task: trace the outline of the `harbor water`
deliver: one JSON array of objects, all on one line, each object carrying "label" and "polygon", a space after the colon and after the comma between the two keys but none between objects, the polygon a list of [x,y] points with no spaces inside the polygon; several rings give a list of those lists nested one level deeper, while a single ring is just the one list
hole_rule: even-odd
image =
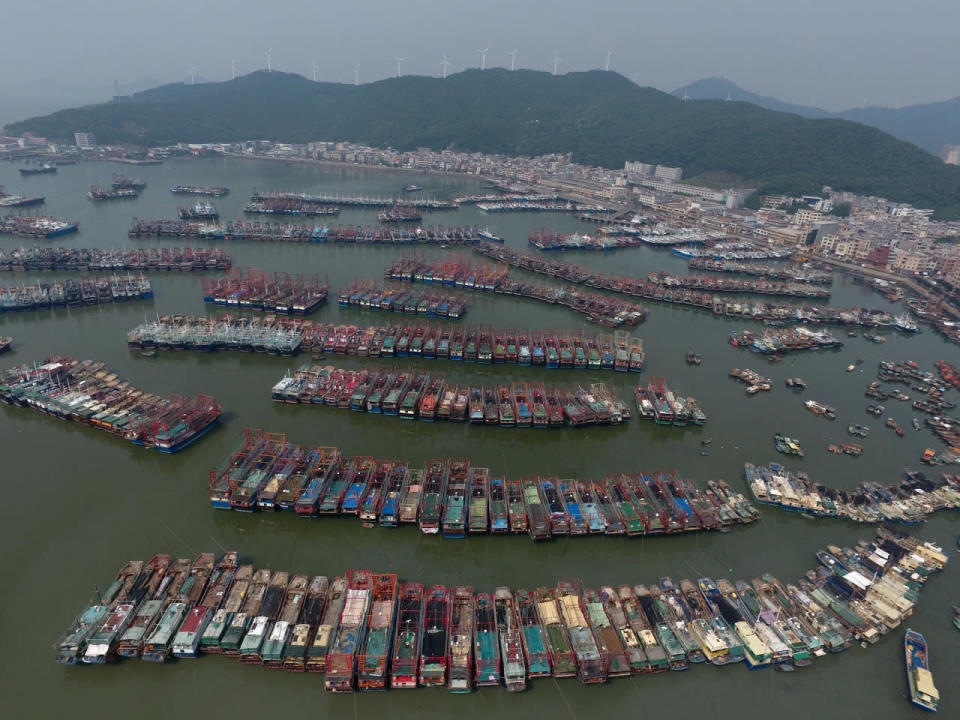
[{"label": "harbor water", "polygon": [[[13,350],[0,358],[0,369],[54,355],[99,359],[136,386],[156,393],[212,394],[225,406],[221,426],[177,456],[165,456],[72,423],[11,406],[0,409],[2,607],[0,630],[4,648],[0,685],[10,717],[102,717],[122,711],[140,718],[317,714],[333,717],[444,716],[454,711],[466,717],[659,717],[898,718],[920,712],[908,704],[900,628],[873,645],[818,659],[794,674],[699,665],[689,671],[613,680],[601,687],[585,687],[573,680],[536,679],[522,695],[491,687],[462,697],[439,690],[336,696],[324,692],[321,677],[268,671],[212,656],[160,666],[128,660],[107,667],[57,666],[51,646],[81,608],[126,560],[165,552],[179,558],[232,549],[258,567],[334,576],[354,567],[389,572],[419,582],[534,588],[580,577],[586,585],[656,582],[660,576],[750,579],[768,571],[786,583],[816,565],[815,550],[873,536],[873,527],[836,520],[814,520],[763,505],[761,521],[728,532],[636,539],[605,537],[570,538],[536,545],[527,537],[473,536],[463,541],[424,536],[412,527],[364,529],[355,518],[302,519],[290,513],[239,514],[210,508],[206,473],[232,450],[245,426],[286,433],[293,442],[338,446],[344,453],[422,462],[427,457],[464,456],[495,474],[599,478],[610,472],[673,469],[698,481],[723,478],[747,496],[742,463],[780,462],[828,486],[850,488],[865,480],[892,484],[907,466],[919,469],[922,450],[944,448],[932,433],[909,426],[917,411],[892,398],[883,404],[906,431],[902,439],[864,410],[872,401],[863,395],[881,360],[915,360],[927,371],[940,357],[960,366],[960,350],[927,329],[912,338],[891,330],[882,345],[832,329],[845,346],[836,350],[788,354],[780,364],[726,342],[730,331],[764,327],[687,308],[647,302],[648,318],[632,332],[643,337],[647,363],[641,374],[396,360],[472,384],[606,382],[632,404],[634,384],[662,376],[672,390],[695,397],[710,419],[705,427],[664,427],[636,418],[617,427],[536,431],[439,423],[403,422],[366,414],[272,403],[269,389],[286,371],[311,360],[253,354],[162,351],[152,358],[126,348],[126,331],[147,319],[170,313],[205,314],[198,273],[153,273],[154,299],[118,305],[0,314],[0,335],[14,336]],[[57,174],[20,178],[15,165],[0,163],[0,183],[10,191],[47,196],[39,213],[80,222],[80,232],[47,241],[0,237],[2,249],[37,243],[69,247],[206,246],[212,243],[172,239],[127,239],[131,219],[176,218],[177,208],[197,200],[169,193],[172,184],[228,185],[231,194],[211,200],[224,220],[237,219],[253,188],[399,196],[410,182],[439,198],[482,191],[476,179],[348,167],[235,159],[198,159],[140,167],[94,163],[61,167]],[[329,276],[332,297],[311,319],[371,326],[399,320],[400,316],[336,305],[336,292],[360,276],[382,281],[384,268],[403,253],[443,257],[470,249],[222,242],[237,266]],[[951,625],[951,606],[960,604],[957,568],[949,568],[922,591],[916,616],[906,622],[929,640],[933,673],[943,694],[941,709],[954,717],[960,704],[950,680],[960,674],[960,635]],[[459,323],[594,332],[601,330],[570,310],[517,298],[469,293],[469,311]],[[473,206],[425,214],[424,225],[486,225],[512,247],[527,250],[527,232],[536,226],[591,233],[595,228],[561,213],[485,214]],[[644,248],[551,254],[598,271],[640,276],[657,269],[684,274],[687,262],[665,250]],[[90,184],[108,184],[113,172],[141,176],[149,185],[137,200],[94,203],[84,196]],[[830,304],[900,310],[864,286],[837,275]],[[958,513],[940,513],[910,531],[941,543],[957,564]],[[750,396],[728,374],[733,367],[751,368],[774,380],[772,392]],[[376,224],[376,210],[343,210],[338,218],[315,218],[315,223]],[[806,458],[784,458],[772,448],[774,431],[799,439]],[[392,361],[336,356],[319,362],[351,368],[390,366]],[[804,409],[804,398],[835,406],[838,418],[833,423]],[[865,446],[860,458],[829,454],[828,444],[854,441]],[[0,286],[67,276],[3,273]],[[869,438],[851,440],[845,429],[853,422],[871,426]],[[799,375],[809,384],[805,394],[792,393],[783,380]],[[683,357],[691,349],[703,355],[702,366],[688,366]]]}]

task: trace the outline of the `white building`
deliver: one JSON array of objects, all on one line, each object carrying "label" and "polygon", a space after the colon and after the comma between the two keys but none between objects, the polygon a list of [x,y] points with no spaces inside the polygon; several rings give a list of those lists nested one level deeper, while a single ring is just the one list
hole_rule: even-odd
[{"label": "white building", "polygon": [[92,148],[96,145],[94,134],[85,132],[76,132],[74,135],[75,141],[75,145],[79,148],[85,149]]},{"label": "white building", "polygon": [[654,177],[671,182],[679,182],[682,178],[682,169],[678,167],[672,167],[657,165],[654,173]]}]

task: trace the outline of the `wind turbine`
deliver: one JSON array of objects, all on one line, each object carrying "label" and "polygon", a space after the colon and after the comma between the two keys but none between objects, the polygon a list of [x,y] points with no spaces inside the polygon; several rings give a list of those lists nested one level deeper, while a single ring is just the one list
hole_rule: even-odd
[{"label": "wind turbine", "polygon": [[400,78],[401,76],[401,63],[407,59],[404,57],[399,57],[395,56],[394,58],[397,64],[397,77]]},{"label": "wind turbine", "polygon": [[684,101],[685,101],[689,100],[689,96],[687,90],[685,89],[683,98],[681,99]]},{"label": "wind turbine", "polygon": [[317,80],[317,75],[318,65],[317,60],[315,57],[313,58],[312,71],[313,81],[316,82]]},{"label": "wind turbine", "polygon": [[515,49],[513,51],[508,53],[508,54],[511,58],[511,64],[510,69],[512,72],[515,68],[515,64],[516,56],[518,51],[519,50]]},{"label": "wind turbine", "polygon": [[560,57],[558,52],[555,52],[554,62],[553,69],[553,75],[556,76],[558,71],[558,66],[560,61]]},{"label": "wind turbine", "polygon": [[231,69],[232,79],[236,78],[237,71],[237,67],[236,58],[234,57],[231,61]]},{"label": "wind turbine", "polygon": [[272,73],[272,48],[267,49],[267,71]]},{"label": "wind turbine", "polygon": [[633,76],[633,80],[634,84],[639,84],[638,77],[638,73],[635,72]]},{"label": "wind turbine", "polygon": [[355,85],[359,87],[359,73],[360,65],[356,63],[355,68]]},{"label": "wind turbine", "polygon": [[446,53],[444,53],[443,58],[441,62],[442,74],[443,79],[446,79],[447,75],[447,70],[450,64],[450,63],[447,59]]},{"label": "wind turbine", "polygon": [[195,83],[195,68],[192,67],[188,69],[188,73],[190,80],[190,85],[194,85]]},{"label": "wind turbine", "polygon": [[731,96],[729,92],[728,92],[726,97],[726,101],[728,102],[731,101]]},{"label": "wind turbine", "polygon": [[487,51],[488,53],[489,47],[478,51],[481,55],[481,71],[485,70],[485,62]]},{"label": "wind turbine", "polygon": [[611,58],[614,53],[613,50],[608,49],[607,52],[606,62],[605,66],[605,70],[608,71],[610,70]]}]

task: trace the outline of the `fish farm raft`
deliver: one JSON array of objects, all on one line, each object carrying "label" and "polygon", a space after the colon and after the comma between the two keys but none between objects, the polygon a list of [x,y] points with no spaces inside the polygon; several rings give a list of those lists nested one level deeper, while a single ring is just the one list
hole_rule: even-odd
[{"label": "fish farm raft", "polygon": [[747,482],[755,499],[759,502],[818,517],[837,517],[865,523],[876,523],[888,521],[912,524],[924,521],[928,515],[939,510],[960,510],[960,477],[944,473],[938,478],[928,478],[922,473],[908,470],[906,479],[894,485],[884,486],[874,482],[865,482],[850,490],[833,489],[815,483],[803,472],[794,474],[775,462],[766,467],[746,463],[744,467]]},{"label": "fish farm raft", "polygon": [[301,351],[370,357],[418,357],[484,364],[512,364],[560,369],[614,370],[620,372],[641,372],[645,358],[642,339],[623,331],[596,334],[561,330],[498,329],[491,326],[450,326],[428,323],[394,324],[382,326],[334,325],[283,317],[191,316],[176,315],[161,317],[133,328],[127,335],[128,347],[140,349],[187,349],[201,351],[228,350],[293,355]]},{"label": "fish farm raft", "polygon": [[276,402],[325,405],[408,420],[466,422],[504,427],[552,428],[619,424],[631,418],[629,407],[604,383],[566,388],[545,386],[541,383],[516,382],[511,385],[449,385],[442,374],[416,373],[393,370],[342,370],[332,366],[304,365],[292,374],[288,373],[272,388],[271,397]]},{"label": "fish farm raft", "polygon": [[285,435],[247,428],[238,446],[219,468],[209,471],[209,498],[213,508],[243,511],[290,509],[300,516],[353,515],[369,526],[417,525],[424,534],[460,539],[469,533],[527,534],[535,541],[592,534],[636,536],[674,534],[702,530],[714,530],[759,519],[759,512],[741,495],[721,480],[708,482],[706,491],[674,472],[611,474],[599,481],[532,476],[511,480],[491,475],[489,469],[472,467],[468,458],[429,458],[421,468],[402,461],[344,456],[337,448],[302,446],[288,442]]},{"label": "fish farm raft", "polygon": [[286,314],[303,315],[312,313],[325,303],[329,292],[329,284],[326,275],[274,273],[251,268],[235,268],[227,277],[203,278],[201,282],[204,303],[240,308],[244,310],[256,310]]},{"label": "fish farm raft", "polygon": [[89,360],[77,361],[70,358],[52,358],[40,363],[11,368],[0,374],[0,401],[6,404],[32,408],[63,420],[72,420],[124,438],[134,444],[168,453],[180,451],[210,431],[218,421],[223,407],[212,398],[201,395],[190,397],[172,395],[166,398],[143,391],[120,379],[101,362]]},{"label": "fish farm raft", "polygon": [[830,653],[841,653],[857,640],[866,647],[913,615],[921,587],[947,564],[947,557],[932,543],[881,530],[874,539],[846,549],[831,545],[817,553],[818,565],[791,584],[766,573],[750,581],[662,578],[647,585],[632,582],[586,587],[578,580],[561,580],[554,586],[512,590],[504,585],[485,592],[468,585],[429,585],[367,570],[348,570],[342,577],[310,576],[241,564],[237,551],[177,559],[165,554],[125,563],[105,592],[84,607],[55,646],[58,663],[94,665],[137,657],[154,663],[217,654],[246,664],[303,673],[323,673],[323,688],[334,693],[420,687],[444,688],[462,694],[484,686],[520,691],[539,678],[577,677],[582,684],[599,684],[618,677],[686,670],[693,665],[744,665],[749,669],[801,669]]}]

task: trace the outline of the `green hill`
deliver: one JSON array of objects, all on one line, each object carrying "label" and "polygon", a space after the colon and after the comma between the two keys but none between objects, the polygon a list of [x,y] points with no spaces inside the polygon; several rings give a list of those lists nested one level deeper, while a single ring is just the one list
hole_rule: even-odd
[{"label": "green hill", "polygon": [[815,107],[791,104],[772,97],[759,95],[743,89],[725,78],[707,78],[674,90],[671,94],[679,98],[686,96],[692,100],[709,99],[743,101],[776,111],[793,113],[808,118],[836,118],[849,120],[877,128],[898,138],[915,144],[938,156],[944,145],[960,144],[960,97],[944,101],[897,108],[870,106],[833,113]]},{"label": "green hill", "polygon": [[553,152],[572,152],[575,161],[615,168],[630,160],[682,166],[687,177],[710,171],[733,173],[765,191],[818,192],[823,185],[936,208],[940,217],[960,217],[960,168],[947,166],[915,146],[863,125],[836,119],[811,120],[741,102],[711,101],[685,102],[655,89],[639,87],[614,72],[593,71],[556,76],[536,71],[496,70],[469,70],[443,79],[411,75],[358,86],[312,82],[296,74],[258,72],[226,82],[195,85],[172,84],[136,94],[128,101],[66,110],[8,125],[9,133],[29,131],[55,139],[67,139],[76,131],[94,132],[99,142],[131,142],[145,145],[261,139],[282,141],[347,140],[407,150],[421,146],[498,153],[532,155]]}]

